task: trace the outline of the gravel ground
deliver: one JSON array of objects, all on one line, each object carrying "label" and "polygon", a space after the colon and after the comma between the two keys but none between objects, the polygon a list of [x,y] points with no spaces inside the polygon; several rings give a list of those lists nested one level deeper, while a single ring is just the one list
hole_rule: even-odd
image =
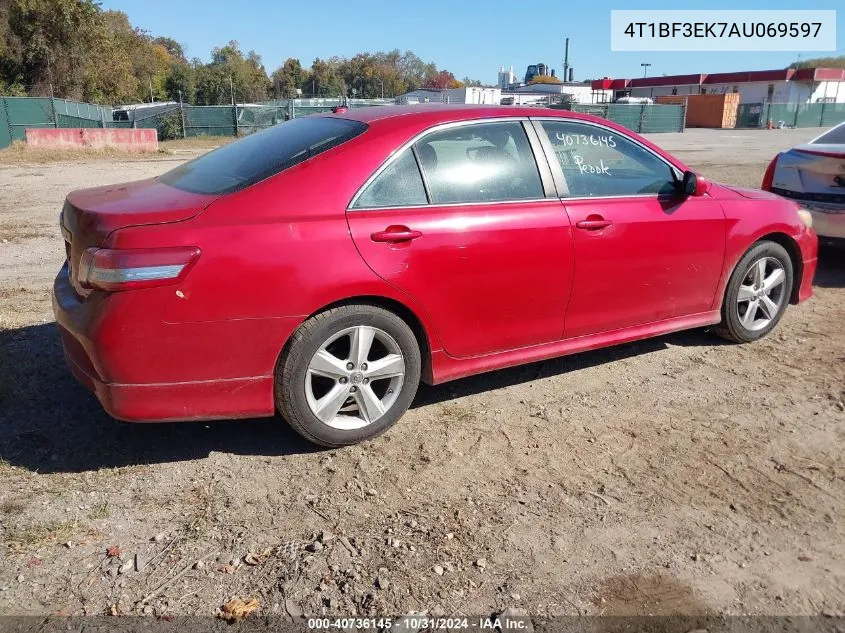
[{"label": "gravel ground", "polygon": [[[0,165],[0,612],[10,614],[213,614],[231,598],[257,598],[259,614],[484,614],[515,606],[537,616],[568,614],[841,614],[845,609],[845,466],[841,451],[845,412],[845,259],[842,251],[823,251],[813,301],[790,309],[774,335],[753,345],[733,346],[697,330],[421,389],[412,409],[392,431],[369,444],[333,451],[315,450],[277,419],[188,424],[134,425],[113,421],[65,371],[50,308],[49,285],[63,258],[57,216],[67,190],[159,174],[181,159],[143,161]],[[694,130],[686,134],[653,137],[715,180],[756,187],[772,152],[815,136],[815,130],[744,133]]]}]

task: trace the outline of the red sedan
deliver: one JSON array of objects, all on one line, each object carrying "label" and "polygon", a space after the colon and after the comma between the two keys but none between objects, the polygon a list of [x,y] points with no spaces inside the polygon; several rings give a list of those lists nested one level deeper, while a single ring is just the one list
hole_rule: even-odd
[{"label": "red sedan", "polygon": [[54,308],[68,365],[113,417],[133,421],[199,420],[273,415],[277,409],[302,436],[329,447],[351,444],[383,433],[408,409],[420,380],[434,384],[478,373],[702,326],[736,342],[755,341],[775,328],[787,305],[810,298],[818,248],[808,215],[791,202],[766,192],[712,184],[643,138],[603,119],[561,111],[516,108],[425,105],[358,109],[292,120],[204,155],[154,179],[72,192],[60,217],[68,257],[54,284]]}]

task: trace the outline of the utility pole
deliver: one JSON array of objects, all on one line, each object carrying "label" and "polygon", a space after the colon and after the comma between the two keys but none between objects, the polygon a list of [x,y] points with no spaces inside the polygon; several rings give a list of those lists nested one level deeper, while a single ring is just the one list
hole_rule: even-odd
[{"label": "utility pole", "polygon": [[562,82],[568,82],[569,58],[569,46],[570,38],[567,37],[565,40],[565,54],[563,66],[563,71]]},{"label": "utility pole", "polygon": [[644,69],[644,73],[643,77],[646,78],[647,76],[647,69],[653,64],[649,63],[642,63],[640,64]]},{"label": "utility pole", "polygon": [[[53,118],[54,128],[60,128],[59,122],[56,111],[55,105],[55,101],[52,82],[49,84],[50,92],[50,98],[51,110]],[[66,101],[65,103],[65,109],[66,107]]]},{"label": "utility pole", "polygon": [[182,131],[182,135],[183,139],[186,138],[185,119],[184,111],[183,106],[182,91],[178,89],[179,102],[180,114]]},{"label": "utility pole", "polygon": [[151,103],[154,103],[154,99],[152,83],[151,79],[151,77],[149,81],[150,95],[151,99]]},{"label": "utility pole", "polygon": [[239,125],[237,107],[235,103],[234,91],[233,86],[232,76],[230,74],[229,78],[230,88],[231,102],[233,114],[234,126],[234,136],[237,138],[239,135]]}]

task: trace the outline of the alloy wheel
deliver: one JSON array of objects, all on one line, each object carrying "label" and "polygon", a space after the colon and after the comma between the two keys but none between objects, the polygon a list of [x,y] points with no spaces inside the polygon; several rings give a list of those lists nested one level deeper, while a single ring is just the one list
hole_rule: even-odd
[{"label": "alloy wheel", "polygon": [[368,326],[355,326],[336,333],[323,343],[311,359],[306,372],[305,383],[306,399],[312,413],[323,423],[333,428],[344,430],[353,430],[372,424],[390,410],[401,392],[406,370],[404,357],[396,340],[383,330]]},{"label": "alloy wheel", "polygon": [[777,317],[785,302],[785,290],[786,273],[783,266],[779,260],[772,257],[764,257],[752,263],[738,291],[736,306],[737,313],[741,325],[748,330],[755,331],[765,328]]}]

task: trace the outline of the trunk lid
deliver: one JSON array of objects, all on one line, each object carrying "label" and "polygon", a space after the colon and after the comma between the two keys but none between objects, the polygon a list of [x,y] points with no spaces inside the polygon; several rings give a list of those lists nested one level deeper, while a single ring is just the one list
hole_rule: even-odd
[{"label": "trunk lid", "polygon": [[812,143],[798,146],[780,155],[772,180],[772,192],[803,203],[810,203],[815,206],[834,208],[845,207],[845,144],[822,144]]},{"label": "trunk lid", "polygon": [[68,194],[61,215],[61,229],[63,234],[71,284],[80,297],[87,296],[91,292],[80,287],[76,277],[82,254],[89,247],[102,246],[109,234],[118,229],[131,226],[150,225],[183,221],[194,217],[219,196],[190,193],[165,185],[154,178],[128,183],[78,190]]}]

